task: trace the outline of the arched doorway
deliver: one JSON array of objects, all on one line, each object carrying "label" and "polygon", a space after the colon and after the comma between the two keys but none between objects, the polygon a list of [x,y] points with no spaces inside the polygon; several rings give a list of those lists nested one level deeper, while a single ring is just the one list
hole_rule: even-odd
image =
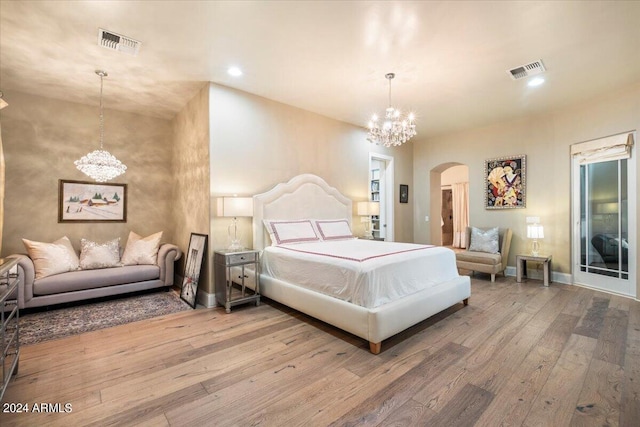
[{"label": "arched doorway", "polygon": [[465,229],[469,221],[469,203],[468,198],[469,172],[468,165],[452,162],[439,165],[431,170],[430,214],[433,219],[431,223],[431,229],[432,243],[437,244],[462,248],[467,246],[464,234]]}]

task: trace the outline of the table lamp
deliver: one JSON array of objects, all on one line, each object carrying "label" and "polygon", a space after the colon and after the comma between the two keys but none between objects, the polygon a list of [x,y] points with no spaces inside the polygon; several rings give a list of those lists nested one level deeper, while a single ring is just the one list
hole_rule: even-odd
[{"label": "table lamp", "polygon": [[537,223],[532,224],[527,224],[527,237],[532,240],[532,245],[531,252],[533,256],[538,256],[540,251],[540,244],[537,240],[544,238],[544,233],[543,226]]},{"label": "table lamp", "polygon": [[233,217],[232,223],[228,228],[228,232],[230,243],[228,250],[233,251],[237,251],[243,249],[242,245],[240,244],[241,234],[238,229],[237,218],[240,217],[253,217],[253,197],[223,197],[222,210],[222,217]]},{"label": "table lamp", "polygon": [[358,202],[357,207],[358,215],[364,217],[360,220],[365,223],[365,239],[373,239],[373,231],[371,225],[371,216],[375,215],[379,215],[380,209],[379,202],[366,201],[364,202]]}]

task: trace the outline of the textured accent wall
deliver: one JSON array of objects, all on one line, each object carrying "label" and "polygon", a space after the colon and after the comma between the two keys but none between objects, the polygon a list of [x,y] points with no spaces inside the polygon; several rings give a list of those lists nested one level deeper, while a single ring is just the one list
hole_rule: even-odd
[{"label": "textured accent wall", "polygon": [[[173,161],[171,170],[173,178],[172,184],[174,197],[172,201],[172,216],[175,227],[175,239],[178,245],[183,251],[187,251],[191,232],[209,235],[209,92],[207,83],[172,121],[173,135],[172,157]],[[207,255],[204,260],[199,287],[209,293],[213,293],[209,272],[211,256]],[[180,260],[180,266],[177,270],[179,275],[183,275],[186,256]]]},{"label": "textured accent wall", "polygon": [[2,111],[2,133],[6,167],[5,220],[2,255],[26,252],[20,238],[42,241],[52,241],[64,235],[69,237],[75,248],[79,250],[81,237],[102,242],[119,236],[123,247],[131,230],[141,235],[148,235],[158,231],[164,231],[163,241],[172,242],[174,238],[171,210],[172,191],[171,160],[172,132],[170,121],[105,109],[105,148],[127,165],[127,172],[111,182],[128,184],[128,210],[126,223],[58,223],[58,179],[66,179],[88,181],[87,177],[75,168],[74,160],[99,147],[99,108],[16,92],[5,92],[5,97],[12,107]]}]

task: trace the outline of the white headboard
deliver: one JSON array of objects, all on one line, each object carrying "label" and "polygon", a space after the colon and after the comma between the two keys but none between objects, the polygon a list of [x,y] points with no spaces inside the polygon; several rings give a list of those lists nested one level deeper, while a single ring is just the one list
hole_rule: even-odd
[{"label": "white headboard", "polygon": [[292,178],[289,182],[276,185],[273,189],[253,197],[254,204],[253,225],[253,249],[261,250],[270,244],[269,236],[263,224],[263,219],[283,219],[287,220],[304,219],[348,219],[350,226],[353,214],[352,201],[327,184],[322,178],[312,174],[303,174]]}]

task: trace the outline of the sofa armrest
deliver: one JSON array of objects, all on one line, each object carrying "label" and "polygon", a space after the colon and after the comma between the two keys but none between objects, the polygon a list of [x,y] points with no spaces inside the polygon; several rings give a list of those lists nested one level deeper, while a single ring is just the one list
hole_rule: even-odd
[{"label": "sofa armrest", "polygon": [[21,254],[8,255],[8,258],[18,258],[18,263],[17,267],[19,280],[18,287],[18,306],[21,310],[25,307],[25,303],[29,301],[33,298],[33,286],[35,278],[35,268],[32,260],[27,255]]},{"label": "sofa armrest", "polygon": [[164,282],[165,286],[172,286],[174,282],[174,268],[175,262],[181,258],[182,253],[179,247],[175,245],[167,243],[163,243],[160,247],[158,252],[157,263],[160,268],[160,275],[159,279]]}]

